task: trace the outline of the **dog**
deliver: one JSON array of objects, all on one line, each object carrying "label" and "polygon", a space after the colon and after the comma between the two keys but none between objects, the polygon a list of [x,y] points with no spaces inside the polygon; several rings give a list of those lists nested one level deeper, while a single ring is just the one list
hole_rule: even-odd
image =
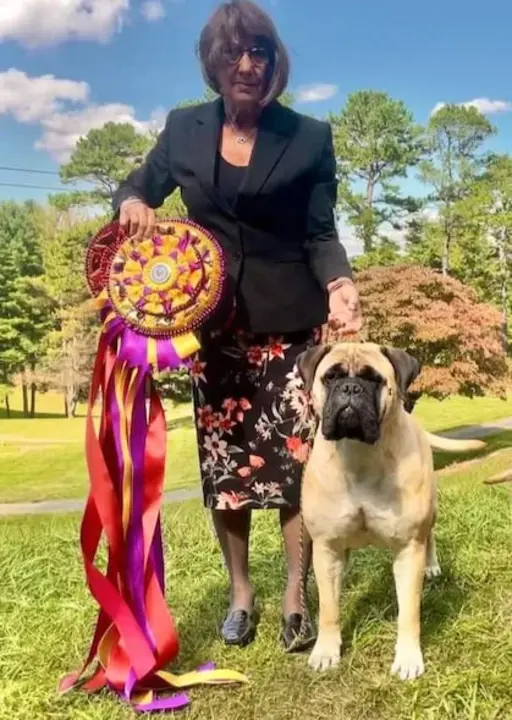
[{"label": "dog", "polygon": [[449,439],[425,432],[403,408],[403,397],[421,370],[417,360],[404,351],[367,343],[341,343],[312,347],[298,357],[297,368],[318,419],[318,428],[303,479],[302,508],[305,527],[313,542],[313,566],[319,593],[319,623],[317,639],[307,662],[314,671],[336,667],[340,661],[341,641],[339,614],[341,580],[350,550],[372,545],[388,548],[394,552],[393,570],[398,602],[398,632],[391,672],[404,680],[416,678],[425,672],[420,640],[420,607],[424,576],[435,577],[441,573],[436,551],[434,530],[437,508],[437,492],[431,448],[452,452],[478,450],[486,445],[482,441]]}]

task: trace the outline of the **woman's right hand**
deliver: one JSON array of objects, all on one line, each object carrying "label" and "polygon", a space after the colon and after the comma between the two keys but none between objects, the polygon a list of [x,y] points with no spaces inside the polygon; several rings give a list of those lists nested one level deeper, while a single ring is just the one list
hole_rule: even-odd
[{"label": "woman's right hand", "polygon": [[128,236],[136,241],[140,241],[145,237],[151,237],[154,231],[155,225],[155,212],[138,198],[129,198],[120,205],[120,211],[119,224]]}]

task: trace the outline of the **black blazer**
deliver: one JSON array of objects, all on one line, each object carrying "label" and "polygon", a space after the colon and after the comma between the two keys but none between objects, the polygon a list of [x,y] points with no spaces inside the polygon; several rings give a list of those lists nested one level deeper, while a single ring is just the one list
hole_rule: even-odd
[{"label": "black blazer", "polygon": [[231,294],[235,294],[240,322],[248,329],[257,332],[281,333],[309,329],[325,322],[328,308],[326,285],[340,276],[352,276],[346,253],[338,238],[334,213],[337,189],[331,128],[328,123],[304,116],[273,102],[263,113],[254,150],[234,207],[219,193],[214,180],[216,158],[223,119],[223,102],[217,100],[211,103],[174,110],[169,113],[165,127],[143,165],[132,173],[120,186],[114,197],[114,212],[118,212],[121,203],[130,196],[137,196],[152,208],[157,208],[175,188],[179,187],[190,218],[213,233],[226,252]]}]

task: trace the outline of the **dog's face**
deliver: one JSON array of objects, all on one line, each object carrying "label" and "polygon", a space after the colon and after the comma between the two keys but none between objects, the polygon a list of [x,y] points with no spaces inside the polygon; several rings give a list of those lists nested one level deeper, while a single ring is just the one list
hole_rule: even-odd
[{"label": "dog's face", "polygon": [[336,441],[346,438],[369,444],[375,444],[380,437],[382,423],[396,405],[420,371],[419,363],[406,352],[367,343],[341,343],[331,346],[318,346],[310,349],[300,355],[297,362],[298,370],[304,381],[306,391],[311,393],[312,404],[321,422],[321,430],[326,440]]}]

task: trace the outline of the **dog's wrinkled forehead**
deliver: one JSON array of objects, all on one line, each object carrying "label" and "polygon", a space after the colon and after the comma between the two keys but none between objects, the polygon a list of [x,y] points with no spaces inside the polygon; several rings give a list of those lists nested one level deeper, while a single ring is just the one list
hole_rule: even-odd
[{"label": "dog's wrinkled forehead", "polygon": [[322,359],[318,365],[316,375],[316,380],[321,380],[332,368],[338,368],[350,377],[356,377],[366,374],[369,368],[379,375],[389,384],[395,384],[395,375],[392,366],[389,361],[383,354],[380,345],[366,343],[341,343],[331,347],[329,351]]}]

